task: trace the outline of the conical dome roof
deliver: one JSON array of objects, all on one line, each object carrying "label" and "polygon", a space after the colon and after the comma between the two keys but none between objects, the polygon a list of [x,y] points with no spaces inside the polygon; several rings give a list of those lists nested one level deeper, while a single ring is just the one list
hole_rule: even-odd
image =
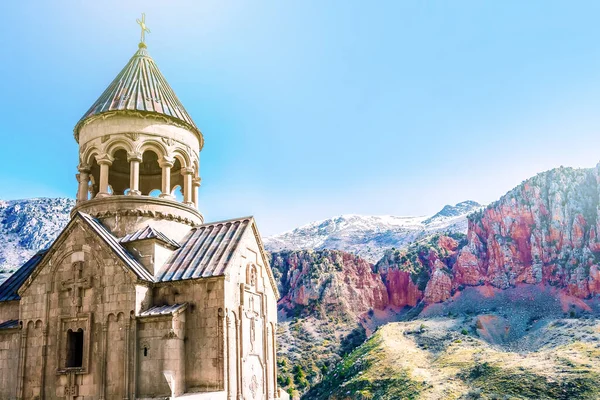
[{"label": "conical dome roof", "polygon": [[140,43],[138,50],[123,69],[75,126],[75,136],[78,140],[79,130],[83,122],[93,116],[114,111],[138,111],[158,114],[173,118],[189,126],[194,131],[199,133],[199,130],[159,70],[155,62],[149,55],[145,43]]}]

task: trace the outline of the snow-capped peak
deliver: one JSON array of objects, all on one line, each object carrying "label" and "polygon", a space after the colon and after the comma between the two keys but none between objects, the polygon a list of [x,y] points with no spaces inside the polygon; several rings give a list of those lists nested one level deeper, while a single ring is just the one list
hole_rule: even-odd
[{"label": "snow-capped peak", "polygon": [[308,224],[284,233],[265,238],[265,245],[269,251],[274,251],[304,249],[333,249],[342,250],[358,254],[373,262],[377,261],[383,254],[385,250],[393,247],[398,248],[404,247],[411,242],[437,232],[445,231],[458,232],[466,232],[467,226],[466,216],[470,213],[481,208],[479,203],[472,201],[464,201],[453,206],[447,205],[439,212],[431,216],[395,216],[391,215],[371,216],[352,214],[346,214]]}]

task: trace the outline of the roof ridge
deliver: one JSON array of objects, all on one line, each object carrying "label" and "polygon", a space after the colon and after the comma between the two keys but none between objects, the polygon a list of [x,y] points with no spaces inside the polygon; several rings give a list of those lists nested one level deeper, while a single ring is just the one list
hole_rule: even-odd
[{"label": "roof ridge", "polygon": [[148,224],[143,228],[141,228],[118,239],[118,242],[121,244],[132,242],[140,240],[153,239],[157,239],[162,241],[172,246],[180,247],[180,244],[176,241],[170,238],[164,233]]}]

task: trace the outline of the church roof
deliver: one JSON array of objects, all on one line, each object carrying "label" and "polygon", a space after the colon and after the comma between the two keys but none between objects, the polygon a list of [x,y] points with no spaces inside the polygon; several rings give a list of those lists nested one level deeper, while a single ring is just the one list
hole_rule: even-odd
[{"label": "church roof", "polygon": [[119,243],[118,239],[109,232],[98,220],[87,214],[82,212],[77,212],[78,215],[101,237],[123,262],[141,279],[152,282],[155,280],[152,274],[142,265]]},{"label": "church roof", "polygon": [[17,320],[7,320],[7,321],[0,323],[0,329],[13,329],[18,327],[19,325],[19,321]]},{"label": "church roof", "polygon": [[5,281],[0,286],[0,301],[6,301],[19,300],[18,290],[30,275],[41,260],[47,251],[46,249],[37,253],[17,270]]},{"label": "church roof", "polygon": [[[200,225],[191,229],[165,264],[156,278],[126,250],[115,236],[106,229],[99,220],[83,212],[76,212],[71,221],[59,236],[55,243],[59,241],[62,236],[77,219],[83,220],[111,249],[138,278],[150,282],[165,282],[221,276],[225,275],[229,263],[236,252],[243,236],[250,228],[259,241],[259,245],[262,246],[253,218],[247,217]],[[20,299],[19,290],[35,272],[41,261],[52,248],[54,244],[48,249],[39,252],[23,265],[0,286],[0,302]],[[268,269],[270,281],[277,295],[277,289],[272,275]],[[263,258],[268,265],[268,261],[263,253]]]},{"label": "church roof", "polygon": [[167,305],[150,307],[151,308],[140,313],[140,317],[145,317],[158,316],[175,314],[183,310],[187,307],[187,303],[183,303],[181,304]]},{"label": "church roof", "polygon": [[125,236],[123,238],[119,239],[119,243],[123,244],[138,241],[150,239],[156,239],[165,243],[166,244],[176,248],[180,247],[179,243],[169,238],[161,232],[155,229],[148,225],[144,228],[132,233]]},{"label": "church roof", "polygon": [[138,111],[162,115],[175,119],[187,125],[195,131],[199,132],[195,124],[159,70],[155,62],[149,55],[145,43],[140,43],[139,48],[127,64],[97,100],[83,116],[75,127],[75,134],[76,138],[83,122],[93,116],[114,111]]},{"label": "church roof", "polygon": [[192,229],[183,239],[180,248],[174,252],[161,270],[156,280],[160,282],[192,279],[224,275],[227,265],[237,249],[238,244],[244,233],[253,222],[252,216],[243,218],[201,225]]}]

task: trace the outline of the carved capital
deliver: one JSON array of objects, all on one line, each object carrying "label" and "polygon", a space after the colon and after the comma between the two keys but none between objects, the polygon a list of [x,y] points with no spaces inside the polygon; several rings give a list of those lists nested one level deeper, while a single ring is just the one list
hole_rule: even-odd
[{"label": "carved capital", "polygon": [[96,156],[96,160],[99,165],[112,165],[114,159],[110,154],[104,153],[105,154],[100,154]]},{"label": "carved capital", "polygon": [[142,160],[142,154],[138,152],[128,152],[127,159],[130,162],[134,161],[141,162]]},{"label": "carved capital", "polygon": [[181,174],[185,176],[186,175],[193,175],[194,171],[194,169],[190,167],[184,167],[182,168],[181,169]]},{"label": "carved capital", "polygon": [[88,174],[89,174],[91,170],[91,166],[89,164],[85,164],[81,163],[77,168],[79,172],[83,174],[83,173]]},{"label": "carved capital", "polygon": [[199,177],[197,178],[193,178],[192,183],[193,186],[196,187],[200,187],[201,185],[201,181],[203,180]]},{"label": "carved capital", "polygon": [[173,157],[164,156],[160,161],[159,159],[159,166],[162,168],[168,167],[170,168],[174,166],[175,160]]}]

